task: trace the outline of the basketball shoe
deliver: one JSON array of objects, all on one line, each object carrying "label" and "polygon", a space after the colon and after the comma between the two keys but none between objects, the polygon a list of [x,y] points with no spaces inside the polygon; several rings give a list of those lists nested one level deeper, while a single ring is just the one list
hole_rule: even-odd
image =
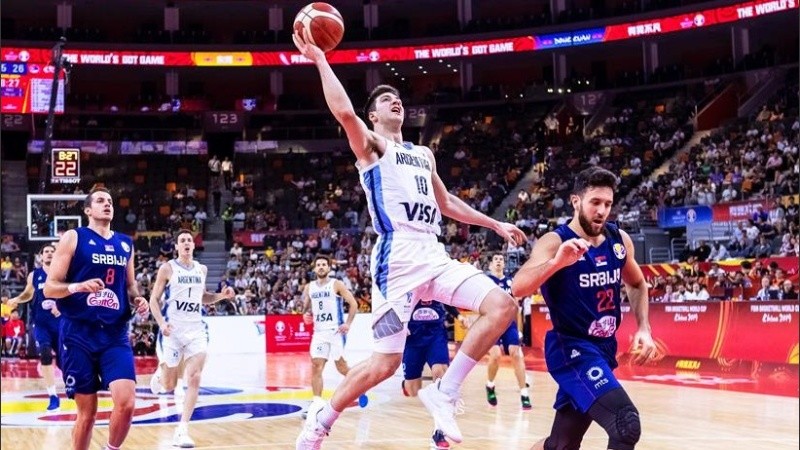
[{"label": "basketball shoe", "polygon": [[194,448],[195,444],[188,434],[188,424],[181,422],[176,429],[173,438],[173,446],[181,448]]},{"label": "basketball shoe", "polygon": [[459,428],[455,419],[455,415],[463,412],[463,402],[458,398],[451,398],[446,394],[439,390],[440,381],[430,384],[418,392],[418,396],[429,412],[433,416],[436,429],[442,431],[446,437],[457,443],[462,442],[463,438]]},{"label": "basketball shoe", "polygon": [[523,395],[521,397],[521,406],[523,410],[528,410],[532,409],[531,401],[530,400],[529,396]]},{"label": "basketball shoe", "polygon": [[151,376],[150,383],[150,389],[152,394],[157,395],[163,391],[163,387],[161,383],[161,366],[159,365],[155,373]]},{"label": "basketball shoe", "polygon": [[297,438],[295,450],[320,450],[323,439],[328,435],[330,430],[320,423],[317,418],[319,412],[325,404],[322,401],[316,404],[313,402],[309,408],[304,426]]},{"label": "basketball shoe", "polygon": [[492,406],[497,406],[497,398],[495,390],[495,387],[493,387],[485,386],[487,398],[488,403]]},{"label": "basketball shoe", "polygon": [[49,396],[49,404],[47,408],[47,411],[54,411],[60,409],[60,400],[58,396],[56,395],[53,395]]},{"label": "basketball shoe", "polygon": [[433,434],[430,446],[430,450],[437,450],[450,449],[449,443],[446,439],[443,432],[439,430],[435,430]]}]

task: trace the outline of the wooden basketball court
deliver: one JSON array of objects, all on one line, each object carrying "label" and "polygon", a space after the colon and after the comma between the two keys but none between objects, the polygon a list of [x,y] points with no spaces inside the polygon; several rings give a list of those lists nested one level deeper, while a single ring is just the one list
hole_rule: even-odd
[{"label": "wooden basketball court", "polygon": [[[628,380],[622,382],[641,412],[643,423],[643,437],[637,449],[658,450],[797,449],[800,445],[798,434],[799,407],[796,388],[777,395],[732,390],[738,385],[747,385],[747,379],[707,378],[676,384],[658,382],[675,377],[649,376],[657,382]],[[292,449],[296,435],[302,425],[301,412],[310,401],[310,364],[305,354],[291,354],[267,358],[254,355],[211,356],[204,375],[203,389],[190,431],[198,449]],[[485,365],[478,366],[466,381],[463,391],[466,412],[457,418],[466,440],[453,448],[474,450],[526,449],[548,433],[554,413],[551,407],[556,391],[556,385],[542,369],[541,362],[529,357],[528,367],[533,368],[532,411],[521,411],[511,369],[502,368],[497,381],[498,407],[493,409],[486,403],[484,391]],[[427,449],[432,428],[432,421],[418,399],[402,397],[399,376],[395,376],[370,392],[370,403],[365,409],[351,408],[343,414],[324,445],[323,449]],[[2,427],[0,445],[4,450],[50,450],[70,448],[70,414],[74,414],[74,402],[64,400],[60,412],[45,414],[47,398],[33,362],[4,362],[2,368]],[[146,389],[154,361],[141,359],[137,365],[140,372],[135,423],[123,448],[130,450],[169,449],[181,401],[173,395],[155,397]],[[605,449],[606,439],[603,430],[593,425],[584,441],[584,449]],[[107,428],[102,419],[95,430],[92,448],[98,448],[106,442]],[[325,374],[327,395],[341,378],[329,366]],[[110,398],[101,398],[100,419],[110,408]]]}]

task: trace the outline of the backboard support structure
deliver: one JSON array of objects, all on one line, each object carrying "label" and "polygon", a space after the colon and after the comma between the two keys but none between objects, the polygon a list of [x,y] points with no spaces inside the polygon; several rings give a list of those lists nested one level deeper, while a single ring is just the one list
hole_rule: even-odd
[{"label": "backboard support structure", "polygon": [[29,241],[57,241],[65,231],[82,226],[83,222],[83,205],[86,195],[76,194],[28,194],[27,199],[27,225]]}]

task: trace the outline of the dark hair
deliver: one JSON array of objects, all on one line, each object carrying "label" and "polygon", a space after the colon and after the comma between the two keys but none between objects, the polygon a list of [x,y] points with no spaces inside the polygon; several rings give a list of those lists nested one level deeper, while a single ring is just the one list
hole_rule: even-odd
[{"label": "dark hair", "polygon": [[365,104],[363,112],[365,121],[369,125],[372,123],[369,119],[369,113],[375,110],[375,102],[378,97],[383,94],[388,92],[400,97],[400,94],[398,90],[392,86],[384,84],[375,87],[371,92]]},{"label": "dark hair", "polygon": [[572,192],[575,195],[583,195],[588,188],[604,187],[608,187],[615,191],[617,186],[617,177],[611,172],[605,169],[595,166],[593,166],[583,170],[577,175]]},{"label": "dark hair", "polygon": [[48,247],[52,248],[55,252],[55,245],[53,244],[48,243],[43,246],[42,247],[39,252],[41,254],[43,254],[44,249]]},{"label": "dark hair", "polygon": [[191,230],[187,229],[184,228],[177,231],[173,236],[173,238],[177,241],[180,235],[185,234],[189,234],[193,239],[194,237],[194,235]]},{"label": "dark hair", "polygon": [[313,261],[314,265],[315,265],[317,261],[321,259],[325,261],[330,267],[331,263],[331,262],[329,257],[324,255],[317,255],[314,259]]},{"label": "dark hair", "polygon": [[499,255],[500,256],[505,260],[505,254],[501,252],[497,251],[491,254],[490,259],[494,259],[494,257]]},{"label": "dark hair", "polygon": [[110,195],[111,195],[109,190],[104,187],[94,187],[86,197],[84,201],[84,208],[90,208],[93,200],[93,195],[98,192],[104,192]]}]

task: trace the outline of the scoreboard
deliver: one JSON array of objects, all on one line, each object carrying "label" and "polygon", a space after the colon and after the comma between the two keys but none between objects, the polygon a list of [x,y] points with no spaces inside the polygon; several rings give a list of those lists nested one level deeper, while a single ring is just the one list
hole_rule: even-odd
[{"label": "scoreboard", "polygon": [[51,183],[68,184],[80,183],[80,148],[52,148],[52,154],[51,165],[52,169],[51,178]]},{"label": "scoreboard", "polygon": [[[52,84],[54,67],[48,64],[32,63],[16,57],[16,61],[0,61],[0,109],[2,113],[10,114],[31,113],[47,113],[49,108],[50,96]],[[59,89],[56,101],[56,113],[64,113],[64,80],[62,75],[59,80]]]}]

